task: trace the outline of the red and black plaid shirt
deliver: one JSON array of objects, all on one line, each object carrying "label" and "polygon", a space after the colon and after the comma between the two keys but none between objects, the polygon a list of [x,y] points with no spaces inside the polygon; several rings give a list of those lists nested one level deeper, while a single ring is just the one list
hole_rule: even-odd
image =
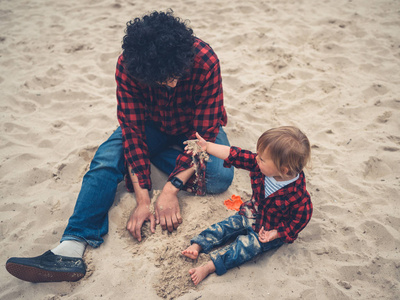
[{"label": "red and black plaid shirt", "polygon": [[[193,66],[188,75],[179,79],[176,87],[168,90],[165,86],[152,87],[141,84],[128,74],[124,66],[123,54],[119,57],[116,69],[117,97],[118,102],[117,115],[122,131],[125,161],[130,166],[138,177],[140,186],[150,190],[152,186],[150,176],[150,159],[145,134],[145,122],[149,121],[161,131],[169,135],[186,135],[187,139],[194,139],[196,130],[207,140],[214,142],[221,126],[225,126],[227,122],[227,117],[223,102],[223,92],[219,61],[217,56],[209,45],[200,39],[196,39],[194,45],[195,56]],[[191,156],[183,153],[177,158],[175,170],[170,174],[170,178],[190,167],[192,162]],[[127,176],[127,187],[131,192],[133,188],[129,176]]]},{"label": "red and black plaid shirt", "polygon": [[256,161],[256,154],[236,147],[231,147],[229,157],[224,161],[224,166],[229,167],[232,165],[250,171],[251,184],[253,193],[251,200],[243,203],[240,208],[239,214],[243,215],[253,220],[253,229],[258,233],[263,225],[266,231],[276,229],[278,232],[278,236],[283,239],[286,243],[291,243],[297,238],[298,234],[308,223],[312,215],[313,208],[309,194],[306,189],[305,174],[301,172],[298,179],[265,198],[265,191],[264,184],[266,176],[262,174]]}]

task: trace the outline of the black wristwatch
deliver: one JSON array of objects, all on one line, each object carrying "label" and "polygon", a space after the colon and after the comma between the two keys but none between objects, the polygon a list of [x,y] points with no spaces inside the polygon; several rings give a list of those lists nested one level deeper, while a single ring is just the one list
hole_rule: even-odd
[{"label": "black wristwatch", "polygon": [[178,179],[180,178],[174,177],[170,180],[170,181],[172,185],[179,189],[180,190],[181,190],[184,184],[183,184],[182,180]]}]

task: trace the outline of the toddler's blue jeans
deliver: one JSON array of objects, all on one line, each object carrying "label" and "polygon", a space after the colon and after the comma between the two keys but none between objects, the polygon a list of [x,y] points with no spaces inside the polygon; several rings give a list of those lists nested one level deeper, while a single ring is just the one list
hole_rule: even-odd
[{"label": "toddler's blue jeans", "polygon": [[[215,266],[217,275],[221,275],[225,273],[230,269],[238,266],[251,259],[259,254],[281,246],[284,242],[279,238],[267,243],[261,243],[258,238],[258,234],[253,230],[248,219],[245,217],[237,213],[228,218],[209,227],[191,240],[191,244],[195,243],[201,246],[203,253],[210,253],[210,257]],[[234,241],[221,249],[210,252],[214,247],[223,245],[233,238],[237,238]]]},{"label": "toddler's blue jeans", "polygon": [[[119,127],[98,149],[91,163],[89,171],[85,175],[82,182],[82,186],[75,205],[74,211],[70,219],[61,241],[70,240],[86,241],[91,247],[98,247],[104,241],[102,237],[108,232],[108,211],[113,203],[118,184],[123,180],[126,173],[123,150],[122,129]],[[185,139],[184,135],[176,137],[169,136],[152,127],[150,123],[146,125],[146,141],[149,149],[151,162],[162,171],[169,175],[173,170],[177,156],[182,152],[184,147],[183,142]],[[233,168],[223,168],[223,160],[211,156],[206,168],[206,185],[207,193],[220,193],[225,191],[230,185],[233,179]],[[215,143],[229,146],[229,142],[225,133],[221,126]],[[182,150],[171,147],[173,145],[179,146]]]}]

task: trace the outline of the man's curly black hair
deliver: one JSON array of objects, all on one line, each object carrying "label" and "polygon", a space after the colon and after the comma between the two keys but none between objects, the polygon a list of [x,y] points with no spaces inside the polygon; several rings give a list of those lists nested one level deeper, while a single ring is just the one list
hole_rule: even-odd
[{"label": "man's curly black hair", "polygon": [[131,76],[143,83],[153,85],[165,82],[169,79],[173,79],[183,77],[187,71],[191,68],[194,56],[193,48],[194,40],[193,30],[187,26],[185,21],[173,16],[173,11],[169,10],[166,12],[159,12],[155,11],[148,15],[127,22],[126,35],[124,36],[122,45],[124,62],[128,72]]}]

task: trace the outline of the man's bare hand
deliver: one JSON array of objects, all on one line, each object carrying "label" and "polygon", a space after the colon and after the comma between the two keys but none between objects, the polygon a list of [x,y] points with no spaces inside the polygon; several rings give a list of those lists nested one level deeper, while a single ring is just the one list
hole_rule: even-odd
[{"label": "man's bare hand", "polygon": [[151,213],[150,208],[148,204],[138,204],[131,216],[127,224],[127,228],[134,238],[135,238],[140,242],[142,237],[141,236],[141,230],[142,226],[145,221],[150,221],[150,228],[152,233],[156,232],[155,231],[155,218],[153,214]]},{"label": "man's bare hand", "polygon": [[177,190],[173,187],[171,183],[168,182],[161,193],[157,200],[155,208],[156,223],[161,225],[162,229],[164,230],[168,229],[169,232],[171,232],[179,226],[182,222],[182,218],[180,214],[180,209],[177,194]]}]

